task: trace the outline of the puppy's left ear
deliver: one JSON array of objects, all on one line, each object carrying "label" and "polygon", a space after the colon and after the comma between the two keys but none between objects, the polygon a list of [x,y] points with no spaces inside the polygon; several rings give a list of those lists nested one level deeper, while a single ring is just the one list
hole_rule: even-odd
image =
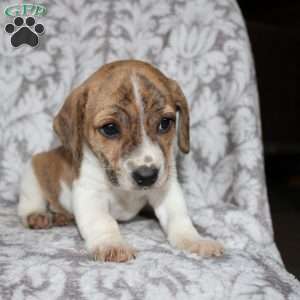
[{"label": "puppy's left ear", "polygon": [[56,116],[53,123],[54,130],[60,139],[64,147],[71,153],[73,161],[77,168],[81,162],[82,154],[83,130],[85,106],[87,101],[87,90],[83,87],[79,87],[72,92],[67,98],[64,103],[62,107]]},{"label": "puppy's left ear", "polygon": [[186,98],[181,89],[179,85],[175,80],[169,79],[170,87],[172,96],[176,106],[176,109],[179,110],[179,115],[178,136],[178,143],[180,150],[184,153],[188,153],[190,149],[190,144],[189,123],[189,111],[188,104]]}]

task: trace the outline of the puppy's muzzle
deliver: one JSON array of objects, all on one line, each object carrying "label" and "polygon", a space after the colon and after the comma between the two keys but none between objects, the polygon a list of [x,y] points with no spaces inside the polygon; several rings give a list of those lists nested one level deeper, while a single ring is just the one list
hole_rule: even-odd
[{"label": "puppy's muzzle", "polygon": [[138,186],[143,187],[149,187],[155,183],[158,177],[159,170],[156,168],[155,167],[141,166],[132,172],[132,176]]}]

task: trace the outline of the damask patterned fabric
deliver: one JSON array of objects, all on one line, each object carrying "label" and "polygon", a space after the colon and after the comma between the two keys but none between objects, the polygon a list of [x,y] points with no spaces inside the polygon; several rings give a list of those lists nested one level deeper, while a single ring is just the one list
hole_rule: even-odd
[{"label": "damask patterned fabric", "polygon": [[[235,299],[300,299],[300,283],[284,267],[274,242],[265,185],[259,113],[254,69],[247,34],[241,14],[234,0],[100,0],[53,0],[40,2],[48,7],[48,15],[36,19],[45,26],[46,33],[41,38],[39,48],[23,46],[15,50],[11,47],[8,34],[0,29],[0,299]],[[22,227],[16,215],[16,207],[19,181],[23,166],[32,154],[53,147],[57,142],[52,130],[52,118],[70,91],[104,63],[125,58],[143,59],[156,65],[165,73],[179,82],[188,99],[191,110],[191,136],[192,150],[189,155],[179,157],[178,164],[190,212],[198,230],[207,236],[220,240],[226,247],[225,255],[220,258],[202,258],[176,250],[170,246],[156,221],[140,217],[130,222],[121,224],[121,230],[127,239],[139,252],[136,260],[122,264],[93,262],[88,256],[75,227],[55,228],[48,230],[33,231]],[[13,21],[2,13],[5,7],[16,3],[12,1],[1,1],[0,28]]]}]

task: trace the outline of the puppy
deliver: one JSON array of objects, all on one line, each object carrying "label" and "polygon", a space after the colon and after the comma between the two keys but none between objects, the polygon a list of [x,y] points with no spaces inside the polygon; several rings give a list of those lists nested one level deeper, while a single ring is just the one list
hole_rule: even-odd
[{"label": "puppy", "polygon": [[[44,229],[55,225],[59,226],[71,223],[74,219],[85,242],[88,251],[96,260],[122,262],[135,258],[136,252],[122,237],[116,220],[125,221],[134,217],[147,203],[152,207],[170,243],[179,249],[205,256],[220,256],[224,248],[216,241],[202,239],[194,227],[188,215],[181,187],[178,183],[175,162],[175,143],[176,127],[178,127],[178,147],[184,153],[189,153],[189,115],[187,102],[178,84],[165,76],[157,69],[145,62],[134,60],[125,60],[106,64],[69,95],[54,121],[54,129],[63,145],[51,151],[34,155],[26,169],[21,184],[20,199],[18,207],[18,213],[24,225],[33,229]],[[177,110],[180,116],[177,125]]]}]

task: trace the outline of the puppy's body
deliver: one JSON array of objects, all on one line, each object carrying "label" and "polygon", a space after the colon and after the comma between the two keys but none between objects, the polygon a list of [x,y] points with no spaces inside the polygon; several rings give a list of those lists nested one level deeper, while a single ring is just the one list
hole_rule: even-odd
[{"label": "puppy's body", "polygon": [[125,261],[135,256],[135,252],[122,238],[116,220],[124,221],[133,218],[147,203],[152,206],[171,244],[181,249],[205,255],[221,255],[222,246],[216,242],[203,240],[194,228],[188,216],[181,188],[178,182],[175,164],[175,127],[176,110],[180,112],[178,131],[178,144],[182,152],[189,152],[189,127],[187,103],[177,83],[169,79],[149,64],[137,61],[118,61],[104,66],[71,94],[68,98],[54,121],[54,128],[64,145],[51,151],[35,155],[27,167],[22,181],[18,211],[24,224],[32,228],[46,228],[52,225],[64,225],[72,222],[74,217],[80,232],[86,243],[87,249],[98,260]]}]

